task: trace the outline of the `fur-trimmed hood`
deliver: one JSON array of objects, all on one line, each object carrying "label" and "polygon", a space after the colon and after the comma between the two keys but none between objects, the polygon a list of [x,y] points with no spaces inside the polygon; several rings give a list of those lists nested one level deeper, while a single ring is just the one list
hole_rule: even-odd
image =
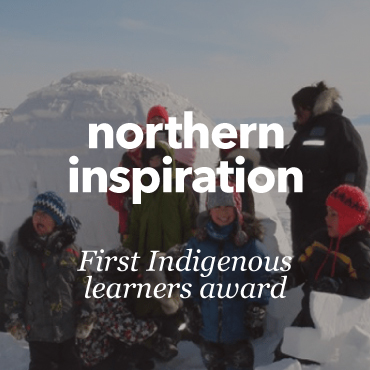
[{"label": "fur-trimmed hood", "polygon": [[23,223],[18,232],[18,238],[20,245],[32,253],[41,254],[47,249],[53,252],[59,252],[74,242],[76,237],[76,232],[73,228],[69,227],[66,223],[56,229],[52,234],[45,238],[38,236],[34,229],[31,216]]},{"label": "fur-trimmed hood", "polygon": [[338,101],[341,97],[339,91],[335,88],[333,87],[323,91],[319,94],[315,102],[315,104],[312,111],[313,115],[313,117],[318,116],[333,110],[335,108],[342,110],[341,109],[338,103]]}]

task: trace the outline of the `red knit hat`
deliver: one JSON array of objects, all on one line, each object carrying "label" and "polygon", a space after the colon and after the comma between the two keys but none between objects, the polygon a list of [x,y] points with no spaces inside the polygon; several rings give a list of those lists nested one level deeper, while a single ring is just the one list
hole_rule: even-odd
[{"label": "red knit hat", "polygon": [[340,236],[344,235],[352,228],[359,225],[365,225],[367,221],[369,208],[369,204],[366,196],[360,188],[349,185],[340,185],[330,193],[326,201],[326,205],[334,209],[338,213],[339,219],[338,231]]},{"label": "red knit hat", "polygon": [[166,108],[160,105],[156,105],[156,106],[151,107],[148,112],[147,119],[147,124],[148,124],[150,120],[154,117],[158,116],[164,118],[166,124],[167,123],[168,123],[169,118],[168,115]]},{"label": "red knit hat", "polygon": [[[349,185],[340,185],[331,192],[327,198],[326,202],[326,206],[330,207],[338,213],[338,236],[334,253],[334,258],[332,264],[330,277],[334,277],[335,275],[336,262],[340,245],[340,242],[343,236],[350,230],[356,226],[363,225],[368,228],[367,220],[368,222],[369,206],[368,201],[365,195],[361,189],[357,187]],[[330,246],[324,260],[315,275],[315,280],[319,279],[321,272],[328,260],[329,256],[333,251],[333,238],[331,238]]]},{"label": "red knit hat", "polygon": [[240,148],[240,130],[237,130],[237,137],[235,138],[225,138],[221,139],[221,142],[226,143],[230,141],[235,143],[236,145],[233,147],[229,149],[220,149],[219,154],[220,154],[220,158],[221,160],[225,160],[225,159],[229,153],[235,150]]}]

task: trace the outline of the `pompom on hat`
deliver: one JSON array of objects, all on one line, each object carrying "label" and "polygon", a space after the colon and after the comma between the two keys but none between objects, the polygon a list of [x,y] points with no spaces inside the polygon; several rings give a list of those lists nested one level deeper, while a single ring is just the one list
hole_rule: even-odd
[{"label": "pompom on hat", "polygon": [[41,211],[49,215],[55,222],[59,226],[63,224],[66,218],[66,205],[63,199],[54,192],[50,191],[40,194],[35,198],[33,206],[32,213],[33,214],[38,211]]},{"label": "pompom on hat", "polygon": [[150,108],[147,115],[147,124],[148,124],[150,120],[154,117],[158,116],[164,118],[166,124],[167,123],[168,123],[169,118],[168,115],[166,108],[160,105],[157,105]]},{"label": "pompom on hat", "polygon": [[339,219],[338,231],[340,236],[344,235],[351,229],[356,226],[362,225],[365,226],[368,220],[369,210],[369,204],[366,196],[360,188],[349,185],[340,185],[330,193],[326,201],[326,205],[332,208],[338,213]]}]

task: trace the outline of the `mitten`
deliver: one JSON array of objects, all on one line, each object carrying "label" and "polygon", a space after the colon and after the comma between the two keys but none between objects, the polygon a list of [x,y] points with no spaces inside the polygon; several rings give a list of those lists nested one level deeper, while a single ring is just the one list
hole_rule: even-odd
[{"label": "mitten", "polygon": [[189,298],[182,301],[184,305],[183,308],[184,318],[186,325],[187,328],[189,332],[195,335],[199,335],[198,334],[203,325],[203,323],[201,311],[200,306],[196,303],[195,303],[193,299]]},{"label": "mitten", "polygon": [[21,340],[25,339],[27,335],[27,331],[26,330],[25,325],[22,320],[18,319],[17,319],[10,321],[6,326],[8,334],[9,333],[17,340]]},{"label": "mitten", "polygon": [[94,313],[89,313],[85,311],[83,311],[78,322],[76,330],[76,338],[81,339],[86,339],[90,334],[93,329],[94,324],[97,318],[96,314]]},{"label": "mitten", "polygon": [[68,215],[67,214],[64,224],[67,230],[73,233],[77,233],[81,226],[81,223],[77,217]]},{"label": "mitten", "polygon": [[341,281],[337,278],[333,278],[325,276],[315,281],[311,284],[312,289],[315,291],[321,292],[334,293],[338,292],[340,285]]},{"label": "mitten", "polygon": [[170,338],[166,337],[163,336],[159,334],[155,334],[151,339],[150,342],[150,346],[153,351],[162,359],[167,361],[170,360],[178,354],[178,350],[177,348]]},{"label": "mitten", "polygon": [[266,308],[256,303],[251,303],[248,307],[245,316],[245,325],[250,335],[254,340],[262,336],[263,336],[264,330],[263,326],[264,324],[264,320],[266,313]]},{"label": "mitten", "polygon": [[[283,284],[284,282],[284,276],[286,276],[285,290],[289,290],[295,287],[296,285],[296,281],[293,275],[294,274],[286,273],[275,273],[268,276],[268,282],[271,286],[271,287],[277,284]],[[281,291],[282,285],[277,285],[274,291],[275,295],[280,295]]]},{"label": "mitten", "polygon": [[176,269],[176,264],[178,260],[183,254],[186,244],[176,244],[176,245],[170,248],[166,253],[166,257],[171,257],[171,264],[169,259],[165,259],[163,270],[165,271],[166,277],[168,282],[171,283],[177,283],[181,281],[181,276],[180,272]]}]

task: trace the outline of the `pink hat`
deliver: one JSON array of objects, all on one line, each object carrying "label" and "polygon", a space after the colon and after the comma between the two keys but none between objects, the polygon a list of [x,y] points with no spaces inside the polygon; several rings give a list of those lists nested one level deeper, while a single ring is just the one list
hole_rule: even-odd
[{"label": "pink hat", "polygon": [[185,164],[189,167],[193,167],[196,158],[196,154],[197,148],[195,140],[193,138],[193,147],[191,148],[185,148],[175,149],[175,160],[181,163]]},{"label": "pink hat", "polygon": [[164,118],[166,124],[167,123],[168,123],[169,118],[168,115],[166,108],[160,105],[157,105],[150,108],[147,115],[147,123],[154,117],[158,116]]}]

